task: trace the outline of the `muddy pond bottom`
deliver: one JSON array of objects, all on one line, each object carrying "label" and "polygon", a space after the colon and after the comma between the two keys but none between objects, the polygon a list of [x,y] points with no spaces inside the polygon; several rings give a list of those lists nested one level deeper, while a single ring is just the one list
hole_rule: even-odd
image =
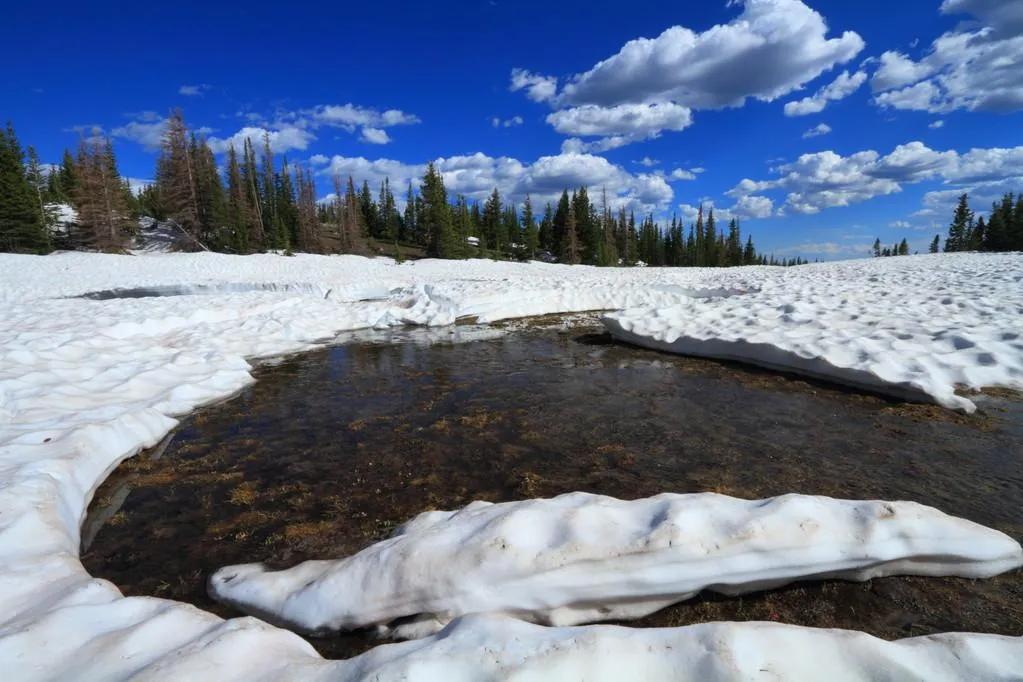
[{"label": "muddy pond bottom", "polygon": [[[829,385],[726,363],[667,355],[615,343],[597,327],[553,324],[461,334],[461,343],[432,331],[350,336],[345,344],[290,357],[256,369],[257,382],[233,399],[191,414],[163,444],[124,463],[98,490],[83,528],[83,563],[92,575],[113,581],[128,595],[150,595],[185,601],[227,617],[241,615],[206,596],[206,578],[220,566],[261,560],[278,569],[309,559],[337,558],[359,551],[420,511],[458,508],[475,499],[505,501],[581,490],[629,499],[661,493],[712,491],[752,499],[793,492],[849,498],[910,499],[1023,538],[1023,402],[1018,395],[978,395],[978,413],[967,417],[933,406],[899,403]],[[705,595],[632,623],[639,626],[669,626],[717,620],[775,620],[808,626],[853,628],[888,639],[944,631],[974,631],[1023,636],[1023,575],[1018,571],[985,581],[896,577],[860,583],[811,582],[736,598]],[[380,643],[366,632],[310,640],[325,657],[348,657]]]}]

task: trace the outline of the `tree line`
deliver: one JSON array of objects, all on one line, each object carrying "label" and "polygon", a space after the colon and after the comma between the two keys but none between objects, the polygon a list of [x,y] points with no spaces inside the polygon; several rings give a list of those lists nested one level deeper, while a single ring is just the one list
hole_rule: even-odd
[{"label": "tree line", "polygon": [[[204,136],[189,130],[180,111],[170,114],[155,169],[155,181],[135,194],[119,174],[110,140],[82,140],[75,156],[66,151],[62,162],[44,173],[35,152],[29,147],[27,163],[10,125],[0,139],[0,250],[44,253],[54,248],[122,249],[137,229],[140,215],[171,222],[193,248],[241,254],[267,251],[366,254],[392,251],[398,256],[399,244],[421,249],[426,255],[443,258],[486,257],[501,259],[540,259],[571,264],[717,267],[758,264],[793,265],[807,262],[799,258],[779,260],[758,253],[750,236],[743,239],[737,218],[721,228],[711,209],[705,217],[702,209],[688,229],[674,216],[666,226],[656,223],[651,214],[637,221],[634,212],[612,210],[604,190],[597,204],[585,187],[563,191],[557,202],[548,202],[538,214],[528,194],[520,207],[502,197],[497,187],[482,204],[458,194],[451,202],[441,173],[431,162],[417,188],[411,181],[404,190],[404,207],[400,211],[388,178],[374,193],[366,180],[358,188],[352,178],[334,177],[330,201],[317,201],[312,171],[277,157],[267,136],[258,152],[251,140],[245,139],[240,150],[230,145],[221,171]],[[78,216],[66,229],[59,228],[55,208],[62,204],[72,205]]]},{"label": "tree line", "polygon": [[[969,205],[968,194],[963,194],[959,197],[947,234],[944,250],[948,252],[971,251],[1003,252],[1008,251],[1023,251],[1023,194],[1005,193],[1000,201],[993,202],[987,221],[983,216],[977,217]],[[937,252],[939,247],[939,238],[937,234],[931,244],[931,252]]]}]

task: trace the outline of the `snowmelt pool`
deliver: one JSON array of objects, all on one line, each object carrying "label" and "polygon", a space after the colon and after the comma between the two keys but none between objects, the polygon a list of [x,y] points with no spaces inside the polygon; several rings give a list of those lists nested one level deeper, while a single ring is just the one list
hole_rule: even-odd
[{"label": "snowmelt pool", "polygon": [[[122,465],[97,493],[83,530],[83,562],[93,575],[114,580],[126,593],[176,598],[229,617],[238,613],[206,596],[207,576],[224,565],[261,560],[283,568],[307,559],[346,556],[387,535],[397,525],[424,509],[457,507],[475,499],[503,501],[585,490],[630,499],[663,492],[713,491],[744,497],[765,497],[795,490],[847,498],[912,499],[1020,537],[1023,531],[1017,500],[1023,499],[1023,402],[1011,397],[980,397],[978,415],[960,415],[936,406],[911,405],[741,366],[662,354],[615,343],[586,317],[567,328],[557,323],[514,331],[478,328],[354,333],[338,346],[277,360],[256,370],[257,382],[234,399],[196,412],[160,447]],[[773,620],[814,626],[852,628],[889,638],[957,630],[1023,635],[1023,577],[1017,572],[984,581],[925,578],[890,578],[859,585],[834,581],[804,584],[735,599],[708,595],[649,616],[640,625],[677,625],[714,620]],[[378,643],[366,634],[310,640],[328,657],[346,657]]]}]

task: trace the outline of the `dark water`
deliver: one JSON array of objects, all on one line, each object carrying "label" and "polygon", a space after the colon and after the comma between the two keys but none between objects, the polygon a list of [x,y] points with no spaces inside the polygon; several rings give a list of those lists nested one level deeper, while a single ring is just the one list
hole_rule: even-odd
[{"label": "dark water", "polygon": [[[981,413],[968,417],[930,406],[904,404],[782,375],[716,362],[671,356],[615,344],[597,330],[543,328],[472,343],[399,344],[355,343],[296,356],[257,371],[257,383],[230,401],[202,410],[186,420],[165,445],[124,464],[98,492],[85,527],[83,562],[93,575],[111,579],[127,593],[176,598],[228,616],[239,614],[207,598],[205,578],[220,566],[257,560],[284,567],[306,559],[336,557],[356,552],[421,510],[459,507],[474,499],[501,501],[583,490],[631,499],[663,492],[713,491],[750,498],[797,492],[856,498],[913,499],[1023,538],[1023,402],[1017,397],[981,396]],[[890,638],[954,629],[1023,635],[1023,576],[1016,572],[990,580],[887,578],[864,583],[816,582],[734,599],[711,596],[672,607],[642,621],[640,625],[675,625],[711,620],[777,620],[815,626],[856,628]],[[349,656],[375,643],[358,634],[312,641],[326,656]]]}]

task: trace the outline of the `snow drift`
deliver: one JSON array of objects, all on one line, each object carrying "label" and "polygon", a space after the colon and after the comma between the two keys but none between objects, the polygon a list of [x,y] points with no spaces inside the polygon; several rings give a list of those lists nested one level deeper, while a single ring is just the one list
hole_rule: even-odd
[{"label": "snow drift", "polygon": [[283,571],[268,571],[258,564],[225,567],[211,576],[209,586],[211,596],[242,609],[311,634],[387,625],[400,619],[392,634],[403,638],[433,633],[458,616],[477,613],[504,613],[537,623],[562,626],[595,621],[638,618],[708,589],[733,596],[809,578],[863,580],[893,574],[985,578],[1023,565],[1021,545],[1002,533],[912,502],[849,501],[815,496],[787,495],[753,502],[712,493],[666,494],[630,502],[581,492],[551,498],[502,503],[475,502],[456,512],[425,512],[400,528],[394,536],[347,558],[331,561],[309,561]]},{"label": "snow drift", "polygon": [[[784,268],[692,269],[613,269],[473,260],[404,262],[352,257],[152,253],[135,256],[60,252],[46,257],[0,254],[0,660],[5,678],[20,680],[81,679],[362,679],[364,674],[382,679],[497,679],[513,677],[516,664],[542,678],[545,661],[556,661],[565,674],[616,671],[613,660],[655,678],[665,654],[658,647],[666,636],[676,651],[688,640],[696,658],[679,655],[671,679],[728,679],[759,674],[758,660],[789,677],[876,679],[879,671],[938,679],[994,679],[1019,676],[1021,639],[978,635],[945,635],[887,644],[861,634],[774,627],[781,640],[749,625],[720,625],[714,630],[633,631],[607,628],[549,629],[501,620],[468,618],[432,638],[376,650],[351,662],[325,662],[300,637],[250,618],[222,619],[184,604],[152,598],[124,598],[110,582],[89,577],[78,559],[81,520],[97,486],[123,459],[163,438],[177,423],[175,417],[228,396],[252,381],[249,361],[314,348],[349,330],[411,324],[440,327],[467,315],[486,322],[530,314],[633,308],[664,310],[692,303],[706,324],[735,304],[777,315],[778,305],[814,306],[784,314],[822,315],[822,326],[804,325],[806,336],[826,336],[829,310],[848,313],[844,333],[870,335],[873,326],[910,336],[881,348],[888,363],[920,366],[945,391],[951,381],[1019,387],[1023,347],[1018,323],[1023,315],[1023,255],[958,254],[894,258]],[[110,300],[74,298],[92,292],[163,287],[182,295]],[[836,665],[805,671],[810,651],[827,653]],[[722,334],[736,331],[730,323],[721,325]],[[860,309],[875,317],[854,319]]]}]

